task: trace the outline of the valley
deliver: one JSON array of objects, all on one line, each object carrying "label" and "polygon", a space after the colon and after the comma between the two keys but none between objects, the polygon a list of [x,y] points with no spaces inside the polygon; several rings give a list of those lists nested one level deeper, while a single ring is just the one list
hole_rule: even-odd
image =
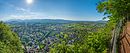
[{"label": "valley", "polygon": [[[73,39],[76,37],[77,37],[78,34],[82,34],[83,33],[79,33],[77,32],[81,31],[79,32],[84,31],[87,35],[88,33],[97,32],[97,30],[105,26],[105,22],[100,22],[96,21],[98,22],[94,21],[96,22],[88,21],[76,21],[60,20],[50,20],[52,21],[48,20],[50,21],[46,20],[47,21],[42,20],[38,21],[40,20],[35,20],[31,21],[31,20],[26,21],[28,20],[24,21],[17,21],[13,20],[15,21],[10,21],[6,23],[11,26],[12,31],[16,32],[18,34],[21,41],[23,45],[23,47],[26,51],[30,52],[31,51],[42,51],[40,52],[44,51],[48,52],[49,51],[49,47],[54,43],[60,39],[56,37],[58,36],[56,35],[60,35],[62,39],[62,34],[66,34],[71,37],[73,36],[72,40]],[[74,39],[73,41],[75,41]]]}]

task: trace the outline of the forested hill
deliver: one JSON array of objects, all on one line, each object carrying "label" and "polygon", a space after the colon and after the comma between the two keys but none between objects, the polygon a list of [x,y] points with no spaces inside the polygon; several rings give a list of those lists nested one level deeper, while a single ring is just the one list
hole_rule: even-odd
[{"label": "forested hill", "polygon": [[6,21],[8,23],[67,23],[72,22],[74,21],[68,20],[56,19],[27,19],[23,20],[19,19],[15,19]]},{"label": "forested hill", "polygon": [[2,22],[0,22],[0,53],[6,53],[4,52],[9,53],[23,53],[22,45],[18,37],[18,35],[11,31],[9,27],[5,24]]},{"label": "forested hill", "polygon": [[13,23],[17,24],[15,23],[70,23],[75,22],[73,23],[78,22],[91,22],[102,23],[106,23],[107,21],[100,20],[98,21],[77,21],[69,20],[57,19],[27,19],[23,20],[19,19],[11,19],[13,20],[4,21],[7,23],[11,23],[9,24]]}]

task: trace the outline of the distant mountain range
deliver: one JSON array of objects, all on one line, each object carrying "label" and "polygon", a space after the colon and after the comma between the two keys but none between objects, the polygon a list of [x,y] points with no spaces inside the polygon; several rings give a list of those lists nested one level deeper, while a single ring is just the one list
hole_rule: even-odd
[{"label": "distant mountain range", "polygon": [[20,22],[29,23],[64,23],[77,22],[98,22],[103,23],[107,21],[101,21],[103,20],[97,21],[75,21],[69,20],[57,19],[28,19],[24,20],[18,19],[12,19],[5,22],[8,23],[22,23]]},{"label": "distant mountain range", "polygon": [[56,19],[32,19],[22,20],[18,19],[15,19],[6,21],[7,23],[12,22],[19,22],[32,23],[67,23],[72,22],[74,21],[68,20]]}]

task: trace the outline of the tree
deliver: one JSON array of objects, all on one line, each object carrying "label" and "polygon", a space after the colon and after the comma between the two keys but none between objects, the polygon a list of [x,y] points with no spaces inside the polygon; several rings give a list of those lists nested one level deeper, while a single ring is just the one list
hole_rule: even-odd
[{"label": "tree", "polygon": [[107,16],[110,20],[114,20],[116,22],[120,21],[118,20],[125,18],[123,19],[128,19],[126,18],[130,17],[129,14],[130,16],[130,0],[102,0],[104,1],[100,1],[98,4],[97,8],[98,12],[103,13],[104,13],[105,16],[107,14],[109,16]]},{"label": "tree", "polygon": [[9,27],[7,25],[2,22],[0,22],[0,53],[23,53],[22,45],[19,39],[17,34],[11,31]]}]

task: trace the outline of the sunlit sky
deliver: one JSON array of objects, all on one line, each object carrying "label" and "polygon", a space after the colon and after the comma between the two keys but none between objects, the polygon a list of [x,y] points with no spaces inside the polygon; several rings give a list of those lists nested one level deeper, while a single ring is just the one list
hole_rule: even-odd
[{"label": "sunlit sky", "polygon": [[0,20],[18,19],[59,19],[72,20],[87,21],[92,21],[101,20],[103,18],[103,14],[98,13],[96,9],[96,5],[97,7],[96,2],[97,4],[99,0],[0,0]]}]

